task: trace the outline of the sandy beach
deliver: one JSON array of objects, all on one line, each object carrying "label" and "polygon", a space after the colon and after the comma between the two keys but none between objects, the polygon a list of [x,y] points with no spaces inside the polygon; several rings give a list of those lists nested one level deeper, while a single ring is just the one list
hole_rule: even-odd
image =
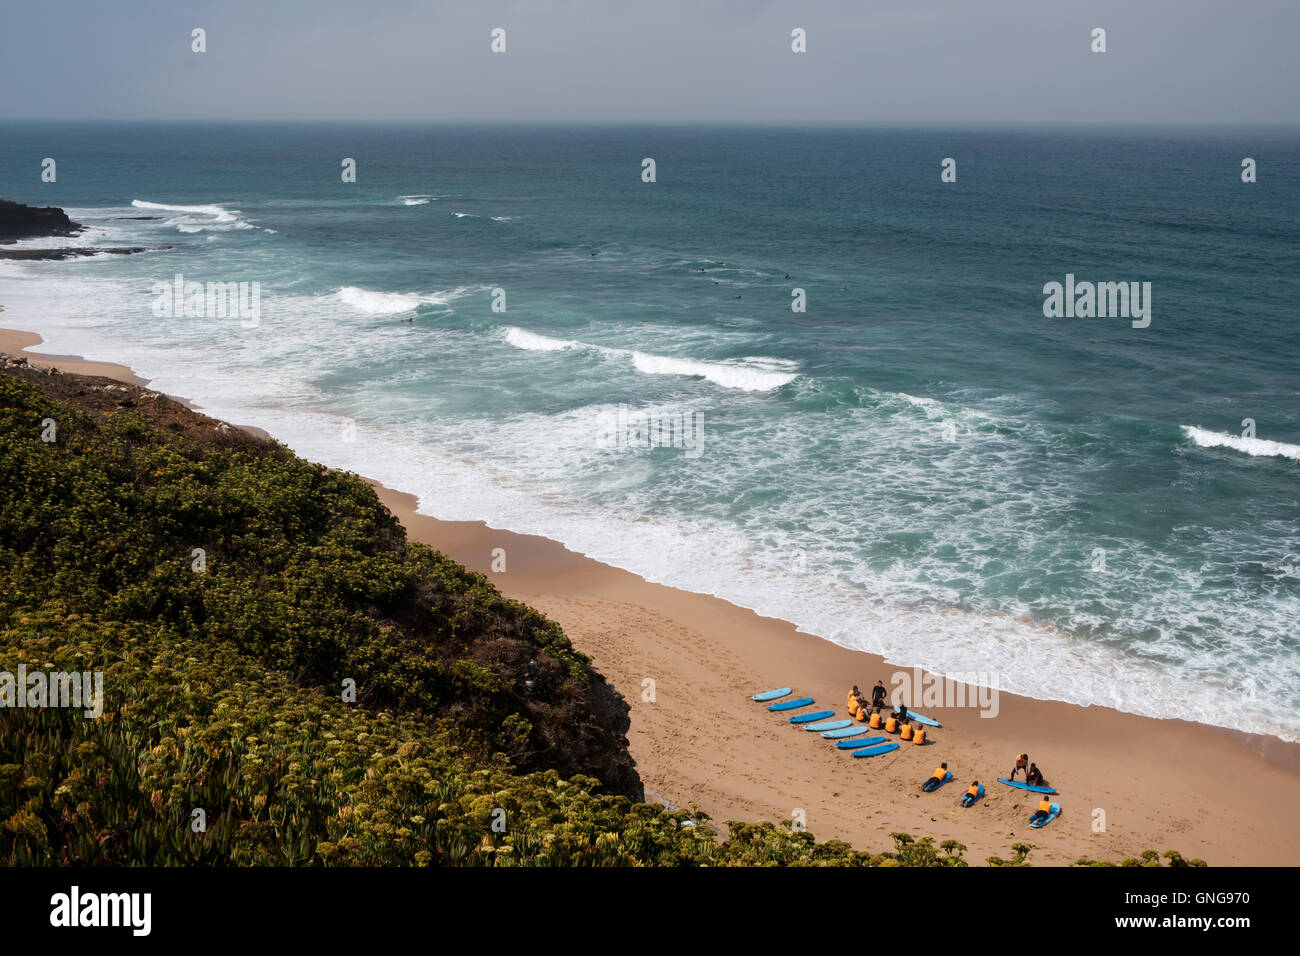
[{"label": "sandy beach", "polygon": [[[894,754],[860,761],[748,699],[753,692],[788,685],[842,716],[848,685],[888,684],[899,668],[874,655],[849,650],[719,599],[669,588],[588,559],[548,539],[488,528],[482,523],[440,521],[417,513],[414,497],[377,485],[381,498],[403,523],[411,536],[486,574],[504,593],[529,603],[560,622],[572,640],[626,696],[631,710],[630,748],[648,793],[679,806],[697,805],[719,823],[729,819],[782,821],[800,814],[818,840],[841,839],[861,849],[886,849],[895,830],[964,843],[968,860],[978,865],[991,855],[1010,857],[1013,842],[1033,843],[1030,863],[1063,865],[1082,857],[1117,861],[1146,849],[1172,849],[1215,865],[1293,865],[1300,856],[1300,833],[1292,812],[1300,802],[1300,745],[1181,721],[1144,719],[1102,707],[1083,707],[1000,694],[997,717],[985,718],[974,708],[920,708],[943,723],[923,748],[906,743]],[[1038,797],[997,784],[1023,750],[1041,767],[1064,810],[1060,819],[1040,831],[1026,826]],[[25,355],[34,365],[146,384],[127,367],[24,351],[42,340],[33,333],[0,330],[0,352]],[[920,793],[920,784],[940,762],[947,762],[956,779],[934,795]],[[962,810],[957,798],[973,778],[985,784],[988,794],[976,807]],[[504,549],[505,571],[493,571],[494,549]]]}]

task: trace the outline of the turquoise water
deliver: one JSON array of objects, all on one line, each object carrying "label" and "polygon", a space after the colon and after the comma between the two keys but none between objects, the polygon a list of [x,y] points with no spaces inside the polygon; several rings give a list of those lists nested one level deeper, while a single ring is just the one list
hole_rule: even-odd
[{"label": "turquoise water", "polygon": [[[62,207],[92,230],[78,239],[20,245],[147,245],[149,253],[41,263],[0,262],[4,325],[40,331],[49,349],[127,363],[216,416],[263,427],[304,455],[417,494],[426,513],[543,534],[656,581],[716,594],[844,644],[953,675],[979,673],[1008,691],[1220,724],[1226,721],[1300,740],[1300,332],[1300,135],[1292,131],[953,130],[948,131],[0,124],[0,196]],[[1043,285],[1077,280],[1151,282],[1150,327],[1119,318],[1045,318]],[[260,282],[259,319],[155,316],[153,286],[180,273],[190,282]],[[641,415],[703,430],[694,448],[612,444],[607,423]],[[58,182],[40,183],[40,160],[56,158]],[[1258,160],[1259,182],[1240,182],[1244,156]],[[942,158],[957,159],[958,182],[940,183]],[[357,159],[357,183],[340,181],[342,158]],[[641,182],[641,158],[655,158],[657,182]],[[792,312],[792,289],[805,290],[807,311]],[[493,311],[493,289],[505,290],[505,312]]]}]

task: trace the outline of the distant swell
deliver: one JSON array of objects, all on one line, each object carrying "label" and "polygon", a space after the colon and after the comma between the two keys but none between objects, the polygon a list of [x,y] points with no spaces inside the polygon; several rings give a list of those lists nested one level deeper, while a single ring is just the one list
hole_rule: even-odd
[{"label": "distant swell", "polygon": [[738,362],[719,362],[657,355],[634,350],[603,347],[579,341],[551,338],[511,326],[505,333],[505,342],[523,350],[552,352],[567,350],[589,351],[607,356],[629,359],[637,371],[646,374],[661,374],[702,377],[722,387],[748,391],[771,391],[779,388],[798,378],[798,372],[792,370],[792,364],[784,360],[762,357],[750,357]]}]

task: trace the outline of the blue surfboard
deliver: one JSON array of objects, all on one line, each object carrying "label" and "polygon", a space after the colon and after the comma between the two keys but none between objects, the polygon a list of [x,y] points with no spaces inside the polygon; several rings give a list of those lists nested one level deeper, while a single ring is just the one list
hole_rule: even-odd
[{"label": "blue surfboard", "polygon": [[852,725],[854,721],[847,719],[841,719],[811,724],[804,728],[806,731],[815,731],[819,732],[843,729]]},{"label": "blue surfboard", "polygon": [[1031,828],[1041,828],[1056,819],[1061,813],[1061,806],[1057,803],[1052,803],[1046,819],[1034,820],[1031,815],[1030,824]]},{"label": "blue surfboard", "polygon": [[870,738],[864,738],[838,741],[835,745],[837,749],[850,750],[861,749],[878,745],[887,741],[884,737],[872,737]]},{"label": "blue surfboard", "polygon": [[998,782],[1014,788],[1042,794],[1054,794],[1058,792],[1055,788],[1045,787],[1032,786],[1019,781],[1013,781],[1002,778],[997,778]]},{"label": "blue surfboard", "polygon": [[774,689],[759,694],[753,695],[752,700],[762,702],[773,700],[789,695],[791,692],[791,688],[786,688]]},{"label": "blue surfboard", "polygon": [[882,744],[864,749],[856,750],[852,754],[854,758],[863,757],[871,757],[884,754],[899,749],[899,744],[892,742]]},{"label": "blue surfboard", "polygon": [[852,737],[871,732],[869,726],[860,724],[855,727],[839,729],[823,733],[822,736],[826,739],[838,739]]},{"label": "blue surfboard", "polygon": [[833,717],[835,712],[830,710],[798,715],[789,718],[790,723],[803,723],[812,721],[823,720],[828,717]]},{"label": "blue surfboard", "polygon": [[931,785],[932,777],[923,782],[922,789],[925,792],[933,792],[937,790],[945,784],[953,779],[953,775],[950,771],[946,771],[942,780],[935,784]]},{"label": "blue surfboard", "polygon": [[816,701],[810,697],[804,697],[788,701],[784,701],[780,703],[769,705],[767,709],[770,711],[781,711],[794,709],[812,704]]},{"label": "blue surfboard", "polygon": [[914,711],[908,710],[908,716],[911,721],[928,725],[934,727],[942,727],[940,722],[931,718],[918,713]]}]

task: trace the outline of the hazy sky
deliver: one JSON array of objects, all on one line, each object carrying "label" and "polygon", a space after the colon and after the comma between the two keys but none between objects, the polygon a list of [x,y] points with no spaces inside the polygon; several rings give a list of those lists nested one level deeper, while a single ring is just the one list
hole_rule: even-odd
[{"label": "hazy sky", "polygon": [[[1300,114],[1300,3],[1295,0],[740,0],[371,0],[362,3],[339,0],[0,0],[0,118],[95,118],[849,123],[1048,122],[1295,122]],[[191,29],[206,29],[207,53],[191,53]],[[490,31],[506,29],[506,53],[490,53]],[[791,52],[791,29],[807,30],[807,53]],[[1090,52],[1094,27],[1106,29],[1107,53]]]}]

